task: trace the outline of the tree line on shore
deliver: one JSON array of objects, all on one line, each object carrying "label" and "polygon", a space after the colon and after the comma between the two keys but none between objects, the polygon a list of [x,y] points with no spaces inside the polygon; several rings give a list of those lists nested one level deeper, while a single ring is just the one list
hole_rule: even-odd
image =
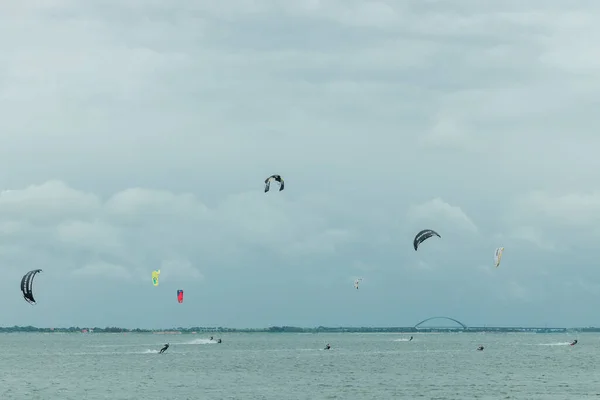
[{"label": "tree line on shore", "polygon": [[14,326],[10,327],[0,327],[0,333],[29,332],[56,333],[152,333],[179,333],[183,334],[190,333],[230,332],[249,333],[406,333],[429,332],[523,332],[556,333],[569,331],[586,332],[600,332],[600,327],[568,328],[541,328],[519,327],[483,327],[453,328],[376,327],[326,327],[322,326],[310,328],[287,326],[273,326],[266,328],[238,328],[216,327],[181,327],[165,329],[154,329],[107,327],[79,327],[43,328],[31,326]]}]

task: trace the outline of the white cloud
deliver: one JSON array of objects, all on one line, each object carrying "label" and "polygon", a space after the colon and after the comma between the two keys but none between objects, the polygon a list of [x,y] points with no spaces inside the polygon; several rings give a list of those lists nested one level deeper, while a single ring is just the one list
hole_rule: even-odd
[{"label": "white cloud", "polygon": [[100,250],[104,249],[111,250],[117,250],[121,249],[121,239],[119,230],[106,222],[99,220],[95,220],[91,222],[76,220],[68,220],[59,224],[56,228],[58,239],[73,246],[92,250]]},{"label": "white cloud", "polygon": [[310,253],[324,253],[335,254],[338,245],[348,243],[356,240],[359,236],[358,234],[348,231],[340,229],[327,229],[327,230],[316,235],[307,238],[295,244],[288,248],[284,248],[283,251],[287,254],[294,255],[298,255]]},{"label": "white cloud", "polygon": [[93,262],[86,265],[73,271],[74,275],[89,277],[93,277],[94,279],[111,280],[115,279],[120,280],[124,279],[128,280],[132,278],[132,274],[127,268],[123,266],[105,262]]},{"label": "white cloud", "polygon": [[600,295],[600,283],[597,281],[584,280],[579,278],[574,281],[576,282],[568,282],[570,286],[574,286],[574,290],[582,290],[595,296]]},{"label": "white cloud", "polygon": [[526,302],[531,301],[533,293],[522,284],[518,282],[511,281],[507,287],[509,296],[515,299],[521,300]]},{"label": "white cloud", "polygon": [[411,206],[408,212],[409,219],[436,221],[443,219],[457,224],[463,228],[473,232],[477,232],[477,227],[474,223],[465,213],[460,207],[451,205],[447,203],[440,198],[435,198],[419,205]]},{"label": "white cloud", "polygon": [[432,271],[436,268],[434,268],[428,263],[424,261],[420,260],[419,260],[414,264],[413,263],[412,267],[418,270],[421,270]]},{"label": "white cloud", "polygon": [[360,271],[361,276],[367,274],[371,274],[375,271],[379,269],[378,266],[373,264],[358,260],[354,260],[351,264],[352,269],[354,269],[358,271]]},{"label": "white cloud", "polygon": [[21,190],[5,190],[0,193],[0,218],[20,218],[24,220],[54,222],[68,216],[72,218],[85,217],[99,210],[101,202],[97,196],[70,188],[60,181],[47,181],[40,185],[33,185]]},{"label": "white cloud", "polygon": [[204,277],[197,267],[193,266],[189,260],[176,259],[172,260],[164,260],[161,264],[160,268],[161,272],[160,278],[162,282],[167,282],[174,277],[185,281],[194,280],[203,280]]},{"label": "white cloud", "polygon": [[207,217],[208,211],[207,207],[198,200],[194,195],[186,193],[177,195],[166,191],[144,189],[140,188],[127,189],[112,196],[106,203],[106,212],[117,219],[127,219],[138,217],[141,221],[145,221],[149,218],[171,218],[200,220]]},{"label": "white cloud", "polygon": [[574,226],[572,227],[595,225],[600,219],[600,191],[584,193],[573,193],[561,195],[552,195],[548,193],[538,191],[529,194],[518,200],[517,204],[520,208],[521,213],[525,214],[531,218],[537,218],[541,220],[550,221],[564,225]]},{"label": "white cloud", "polygon": [[463,125],[460,117],[453,115],[444,115],[441,112],[432,122],[431,130],[429,134],[425,135],[420,138],[420,143],[427,145],[438,145],[446,147],[449,146],[451,147],[457,145],[459,147],[470,148],[471,138],[467,127]]},{"label": "white cloud", "polygon": [[[145,280],[149,272],[159,266],[165,279],[202,279],[203,275],[190,259],[199,257],[213,259],[237,257],[254,248],[269,254],[300,258],[325,253],[333,254],[338,246],[358,239],[359,233],[343,228],[335,228],[327,224],[323,212],[305,207],[301,202],[289,202],[282,197],[270,199],[260,191],[230,196],[218,206],[209,208],[193,195],[137,188],[120,191],[102,202],[99,196],[78,191],[58,181],[9,192],[15,201],[0,203],[0,231],[6,243],[24,236],[32,238],[33,233],[42,247],[37,251],[64,251],[63,257],[68,259],[82,251],[90,257],[106,260],[77,269],[80,274],[100,273],[102,269],[112,268],[121,277],[123,269]],[[56,268],[69,268],[74,262]],[[25,255],[30,250],[23,246],[22,251]],[[118,268],[109,260],[118,260]],[[153,264],[147,264],[149,258]]]},{"label": "white cloud", "polygon": [[519,240],[523,240],[527,242],[531,243],[545,250],[553,250],[557,249],[556,245],[544,236],[540,229],[532,226],[519,226],[510,231],[509,237]]}]

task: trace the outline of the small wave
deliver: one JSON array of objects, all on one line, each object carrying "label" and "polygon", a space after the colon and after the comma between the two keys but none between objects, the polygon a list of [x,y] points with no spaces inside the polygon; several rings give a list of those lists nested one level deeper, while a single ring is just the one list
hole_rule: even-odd
[{"label": "small wave", "polygon": [[402,338],[398,339],[394,339],[393,341],[398,342],[406,342],[410,341],[410,339]]},{"label": "small wave", "polygon": [[188,345],[201,345],[210,344],[214,344],[218,343],[214,340],[206,339],[198,338],[200,339],[195,339],[190,341],[179,343],[177,344]]},{"label": "small wave", "polygon": [[147,349],[143,351],[138,351],[110,352],[84,352],[71,353],[69,354],[79,356],[94,355],[98,356],[105,355],[115,355],[136,354],[156,354],[160,351],[157,350]]},{"label": "small wave", "polygon": [[554,343],[544,343],[538,344],[536,345],[543,346],[561,346],[570,345],[570,342],[558,342]]},{"label": "small wave", "polygon": [[322,348],[318,349],[314,348],[278,348],[274,349],[268,349],[250,350],[248,351],[263,352],[291,352],[302,351],[306,351],[325,350]]},{"label": "small wave", "polygon": [[103,348],[122,347],[134,347],[149,346],[153,346],[158,345],[160,344],[152,343],[130,343],[126,344],[112,344],[94,345],[90,345],[85,347],[98,348]]},{"label": "small wave", "polygon": [[[159,350],[153,349],[147,349],[144,351],[135,351],[119,353],[120,354],[159,354]],[[172,351],[171,350],[170,348],[169,350],[162,354],[188,354],[184,352]]]}]

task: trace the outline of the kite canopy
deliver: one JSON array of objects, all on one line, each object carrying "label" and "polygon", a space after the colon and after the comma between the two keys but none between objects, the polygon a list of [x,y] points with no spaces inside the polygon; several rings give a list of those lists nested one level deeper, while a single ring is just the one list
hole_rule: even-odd
[{"label": "kite canopy", "polygon": [[270,185],[271,181],[275,181],[278,182],[280,187],[279,190],[280,191],[284,190],[284,182],[283,178],[279,175],[272,175],[265,180],[265,184],[264,191],[265,193],[269,191],[270,189]]},{"label": "kite canopy", "polygon": [[160,272],[160,270],[156,270],[152,272],[152,282],[154,286],[158,286],[159,282],[158,283]]},{"label": "kite canopy", "polygon": [[42,272],[41,268],[27,272],[22,278],[21,283],[21,290],[26,301],[31,304],[37,304],[33,295],[33,280],[36,274]]},{"label": "kite canopy", "polygon": [[418,248],[421,243],[431,237],[436,236],[440,238],[442,237],[436,232],[430,229],[426,229],[421,231],[414,237],[413,245],[416,252]]},{"label": "kite canopy", "polygon": [[183,290],[177,290],[177,298],[179,303],[183,303]]},{"label": "kite canopy", "polygon": [[496,268],[500,265],[504,249],[504,247],[500,247],[496,249],[494,257],[494,265]]}]

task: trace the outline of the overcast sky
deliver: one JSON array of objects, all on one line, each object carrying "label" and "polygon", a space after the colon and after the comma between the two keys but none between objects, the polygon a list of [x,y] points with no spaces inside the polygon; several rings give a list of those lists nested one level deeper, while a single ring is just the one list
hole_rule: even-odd
[{"label": "overcast sky", "polygon": [[[445,314],[469,325],[599,326],[600,276],[598,257],[600,206],[600,112],[599,2],[595,1],[506,1],[229,0],[225,1],[51,0],[32,2],[7,1],[0,5],[0,260],[0,325],[165,327],[194,326],[263,327],[273,325],[411,326],[428,317]],[[26,304],[19,290],[20,277],[36,267],[44,270],[33,282],[37,306]],[[263,193],[263,179],[274,173],[284,176],[286,190]],[[416,232],[434,228],[443,238],[430,238],[415,252],[411,244]],[[493,268],[493,253],[498,245],[506,248],[501,267]],[[151,271],[161,269],[160,286],[151,285]],[[184,304],[177,303],[176,290],[184,289]],[[359,291],[352,286],[356,277],[364,278]]]}]

